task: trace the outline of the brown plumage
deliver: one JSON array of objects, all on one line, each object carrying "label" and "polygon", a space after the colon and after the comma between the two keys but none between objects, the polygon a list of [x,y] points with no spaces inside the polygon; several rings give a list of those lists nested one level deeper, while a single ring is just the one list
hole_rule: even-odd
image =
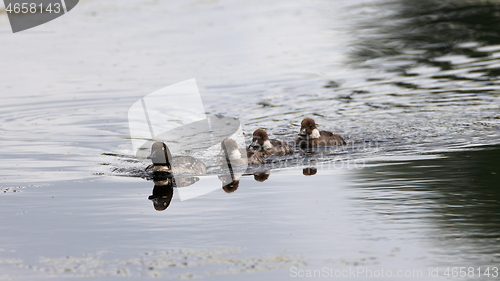
[{"label": "brown plumage", "polygon": [[239,186],[240,181],[238,180],[234,180],[222,186],[222,189],[227,193],[231,193],[237,190]]},{"label": "brown plumage", "polygon": [[305,118],[301,123],[301,129],[298,137],[295,142],[297,146],[298,145],[302,147],[321,146],[338,146],[346,144],[345,140],[338,134],[326,131],[319,131],[314,120],[310,118]]},{"label": "brown plumage", "polygon": [[263,182],[267,180],[268,179],[270,175],[270,171],[266,171],[264,172],[260,172],[252,174],[254,175],[254,179],[259,182]]},{"label": "brown plumage", "polygon": [[286,142],[273,139],[269,139],[268,135],[263,129],[258,129],[253,133],[253,137],[251,147],[254,151],[258,151],[268,155],[277,155],[281,156],[291,154],[293,153],[293,148],[289,146]]}]

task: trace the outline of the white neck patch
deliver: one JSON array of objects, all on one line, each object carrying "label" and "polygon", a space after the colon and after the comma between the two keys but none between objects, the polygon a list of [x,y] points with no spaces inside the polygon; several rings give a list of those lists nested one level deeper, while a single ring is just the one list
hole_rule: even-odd
[{"label": "white neck patch", "polygon": [[229,155],[229,159],[232,160],[237,160],[241,159],[241,154],[239,150],[233,150]]},{"label": "white neck patch", "polygon": [[314,129],[311,134],[311,136],[310,134],[311,138],[316,139],[316,138],[320,138],[320,133],[318,129]]},{"label": "white neck patch", "polygon": [[241,174],[235,173],[231,176],[233,176],[233,181],[239,181],[241,177]]},{"label": "white neck patch", "polygon": [[266,140],[263,144],[263,148],[266,149],[272,149],[273,147],[273,146],[269,140]]}]

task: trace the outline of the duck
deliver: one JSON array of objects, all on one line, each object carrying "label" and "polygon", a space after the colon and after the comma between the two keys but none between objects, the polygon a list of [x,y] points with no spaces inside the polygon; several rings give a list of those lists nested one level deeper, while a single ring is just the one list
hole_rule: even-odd
[{"label": "duck", "polygon": [[295,144],[301,147],[318,146],[337,146],[346,145],[345,141],[341,135],[326,131],[319,131],[314,120],[310,118],[306,118],[302,120],[300,132],[297,139],[295,140]]},{"label": "duck", "polygon": [[294,153],[293,152],[293,148],[289,146],[286,142],[274,139],[269,139],[267,132],[261,129],[258,129],[253,132],[253,136],[252,143],[250,146],[253,150],[261,152],[267,155],[275,155],[282,156]]},{"label": "duck", "polygon": [[[230,138],[225,138],[221,143],[221,148],[225,155],[226,161],[232,164],[247,164],[256,165],[265,164],[264,153],[258,151],[254,151],[247,149],[239,149],[237,144],[235,140]],[[246,157],[242,157],[242,155],[246,155]]]},{"label": "duck", "polygon": [[161,172],[177,174],[206,174],[206,165],[202,162],[194,157],[188,156],[174,156],[173,158],[169,149],[165,143],[161,142],[154,142],[151,148],[151,154],[147,158],[152,160],[152,164],[146,168],[146,172],[152,171],[155,172]]}]

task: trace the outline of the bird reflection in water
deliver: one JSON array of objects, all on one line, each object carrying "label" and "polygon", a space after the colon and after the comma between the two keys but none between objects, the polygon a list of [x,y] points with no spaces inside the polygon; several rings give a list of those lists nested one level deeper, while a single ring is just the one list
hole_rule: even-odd
[{"label": "bird reflection in water", "polygon": [[222,182],[222,189],[227,193],[232,193],[238,189],[240,182],[240,177],[243,176],[248,176],[253,175],[255,181],[262,182],[266,181],[268,179],[270,175],[270,170],[265,170],[267,171],[260,172],[256,172],[252,174],[248,174],[238,175],[233,174],[219,175],[218,177]]},{"label": "bird reflection in water", "polygon": [[[153,176],[154,187],[151,195],[147,198],[152,201],[154,209],[158,211],[165,211],[169,206],[173,197],[174,192],[174,188],[187,187],[194,184],[200,180],[200,178],[191,176],[175,176],[175,179],[171,173],[155,173]],[[233,173],[218,175],[218,177],[222,184],[222,189],[227,193],[233,193],[240,187],[240,178],[243,176],[253,176],[255,181],[262,182],[267,181],[270,175],[270,170],[259,171],[252,173],[240,174],[234,173],[234,169],[229,169]],[[302,170],[304,176],[311,176],[317,173],[317,167],[307,167]]]},{"label": "bird reflection in water", "polygon": [[[233,193],[238,189],[240,182],[240,176],[254,175],[254,179],[257,181],[262,182],[268,179],[270,174],[270,170],[261,171],[249,174],[247,173],[247,164],[255,165],[264,163],[263,153],[246,149],[238,149],[236,142],[231,139],[226,139],[221,142],[221,155],[223,159],[220,161],[227,165],[227,171],[230,173],[219,175],[218,176],[222,183],[222,189],[227,193]],[[239,157],[233,157],[236,151]]]},{"label": "bird reflection in water", "polygon": [[174,179],[173,177],[168,177],[162,178],[156,174],[156,178],[153,178],[154,183],[154,187],[152,193],[148,198],[153,203],[153,207],[158,211],[162,211],[168,208],[173,197]]},{"label": "bird reflection in water", "polygon": [[[240,153],[242,159],[233,157],[234,152],[227,147],[223,141],[221,144],[221,164],[226,165],[227,169],[223,169],[227,173],[219,174],[218,178],[222,183],[222,189],[227,193],[233,193],[240,187],[240,178],[243,176],[253,176],[254,180],[259,182],[263,182],[269,179],[270,174],[270,170],[262,166],[255,168],[248,168],[249,163],[247,159],[251,157],[250,153]],[[153,174],[152,179],[154,183],[152,194],[147,198],[153,202],[153,207],[158,211],[163,211],[167,209],[172,201],[174,188],[187,187],[193,185],[201,179],[194,176],[173,175],[170,171],[173,169],[164,170],[159,169],[153,170]],[[311,176],[317,173],[317,167],[305,167],[302,172],[304,176]],[[170,155],[163,157],[166,159],[173,159]],[[153,166],[158,164],[153,161]],[[164,149],[168,151],[163,144]],[[233,140],[230,144],[235,143]]]},{"label": "bird reflection in water", "polygon": [[303,169],[303,175],[306,176],[311,176],[316,174],[317,172],[317,168],[313,167],[308,167]]},{"label": "bird reflection in water", "polygon": [[228,174],[230,175],[225,174],[227,175],[219,175],[218,177],[220,181],[221,179],[222,185],[222,189],[227,193],[231,193],[237,190],[240,182],[239,177],[236,179],[234,174]]},{"label": "bird reflection in water", "polygon": [[219,180],[221,180],[222,184],[222,189],[227,193],[231,193],[237,190],[239,186],[240,178],[242,174],[243,170],[247,168],[248,159],[246,153],[241,153],[235,141],[231,139],[226,139],[221,142],[221,155],[222,157],[221,162],[227,166],[227,171],[230,173],[226,174],[218,175]]},{"label": "bird reflection in water", "polygon": [[262,182],[266,181],[269,177],[270,176],[270,172],[269,170],[265,170],[267,171],[253,173],[253,174],[255,181]]},{"label": "bird reflection in water", "polygon": [[154,186],[152,194],[147,198],[153,202],[153,207],[158,211],[163,211],[168,208],[173,197],[174,192],[174,187],[186,187],[191,185],[199,181],[199,177],[187,176],[176,176],[175,179],[171,173],[161,172],[154,172],[153,177]]}]

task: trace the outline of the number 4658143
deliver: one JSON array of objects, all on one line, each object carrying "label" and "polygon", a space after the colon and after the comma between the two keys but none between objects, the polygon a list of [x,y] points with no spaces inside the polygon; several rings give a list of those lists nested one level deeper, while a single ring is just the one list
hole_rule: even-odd
[{"label": "number 4658143", "polygon": [[36,3],[9,3],[7,7],[6,6],[6,11],[9,13],[14,13],[18,14],[19,13],[38,13],[36,12],[45,13],[43,12],[52,13],[60,13],[62,8],[60,3],[50,3],[44,8],[41,2],[38,6]]},{"label": "number 4658143", "polygon": [[479,277],[483,276],[490,277],[497,277],[499,276],[498,267],[486,267],[486,268],[482,270],[481,267],[473,268],[475,267],[447,267],[444,273],[444,276],[451,277]]}]

